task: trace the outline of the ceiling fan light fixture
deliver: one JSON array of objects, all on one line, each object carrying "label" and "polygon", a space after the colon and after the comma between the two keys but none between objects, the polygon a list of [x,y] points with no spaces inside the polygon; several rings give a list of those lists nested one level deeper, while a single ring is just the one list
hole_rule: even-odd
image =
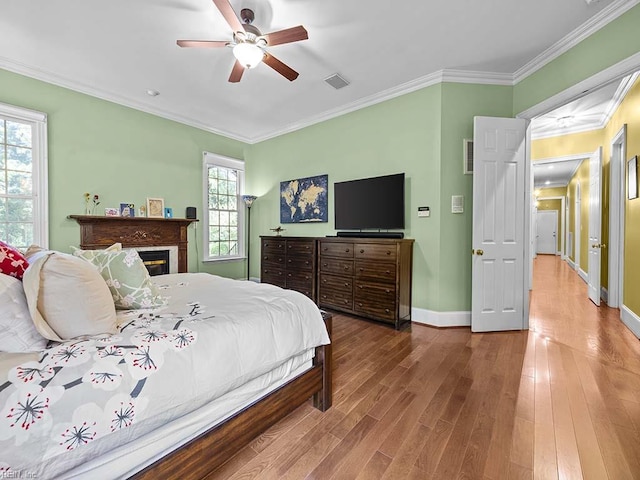
[{"label": "ceiling fan light fixture", "polygon": [[264,56],[264,52],[260,47],[253,43],[245,42],[237,43],[233,48],[233,54],[240,64],[249,69],[254,68],[261,62]]}]

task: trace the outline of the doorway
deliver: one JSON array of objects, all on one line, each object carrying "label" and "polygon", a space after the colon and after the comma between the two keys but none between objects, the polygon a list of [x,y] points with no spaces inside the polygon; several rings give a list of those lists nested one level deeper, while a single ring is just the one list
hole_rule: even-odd
[{"label": "doorway", "polygon": [[538,210],[536,214],[536,254],[548,254],[555,255],[558,250],[557,232],[558,228],[558,214],[557,210]]}]

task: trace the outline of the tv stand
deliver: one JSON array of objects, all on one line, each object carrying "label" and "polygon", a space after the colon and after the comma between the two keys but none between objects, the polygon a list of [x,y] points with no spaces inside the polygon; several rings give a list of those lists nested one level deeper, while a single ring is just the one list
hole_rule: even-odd
[{"label": "tv stand", "polygon": [[337,237],[358,238],[381,238],[400,239],[404,238],[404,232],[369,232],[347,231],[340,231],[336,233]]}]

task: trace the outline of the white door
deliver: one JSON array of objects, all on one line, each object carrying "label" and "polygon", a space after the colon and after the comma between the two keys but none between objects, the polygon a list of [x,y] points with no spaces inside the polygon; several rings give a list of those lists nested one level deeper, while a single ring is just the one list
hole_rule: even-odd
[{"label": "white door", "polygon": [[600,295],[601,249],[604,245],[601,244],[601,189],[602,149],[600,146],[590,158],[589,183],[589,233],[588,282],[589,297],[596,305],[600,306]]},{"label": "white door", "polygon": [[536,237],[537,253],[542,254],[557,254],[557,234],[558,212],[555,210],[538,210],[536,216]]},{"label": "white door", "polygon": [[525,240],[524,235],[526,218],[520,213],[525,211],[525,156],[526,120],[488,117],[474,117],[473,229],[472,294],[472,314],[471,327],[474,332],[524,329],[525,323]]}]

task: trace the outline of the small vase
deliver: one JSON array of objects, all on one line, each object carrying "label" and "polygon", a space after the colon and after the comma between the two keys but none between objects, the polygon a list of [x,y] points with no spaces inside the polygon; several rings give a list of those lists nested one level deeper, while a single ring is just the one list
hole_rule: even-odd
[{"label": "small vase", "polygon": [[85,207],[85,215],[91,215],[91,207],[87,204]]}]

